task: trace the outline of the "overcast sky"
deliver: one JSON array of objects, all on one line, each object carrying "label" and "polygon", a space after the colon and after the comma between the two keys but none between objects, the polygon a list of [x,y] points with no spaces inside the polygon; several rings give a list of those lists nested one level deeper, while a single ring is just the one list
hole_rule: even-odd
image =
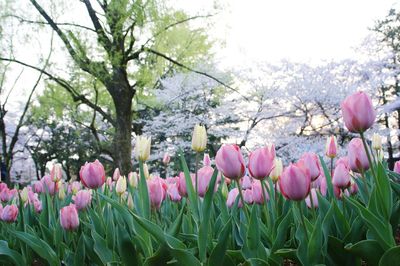
[{"label": "overcast sky", "polygon": [[[226,49],[220,53],[225,64],[232,65],[240,65],[244,60],[248,61],[257,60],[274,62],[283,59],[306,62],[313,62],[350,57],[354,54],[353,48],[359,46],[362,41],[368,34],[368,27],[372,27],[377,19],[381,19],[386,16],[390,8],[396,6],[394,0],[253,0],[244,1],[240,0],[221,0],[224,4],[224,9],[212,33],[226,40]],[[204,9],[205,13],[212,5],[213,1],[209,0],[197,1],[178,0],[177,2],[192,12]]]}]

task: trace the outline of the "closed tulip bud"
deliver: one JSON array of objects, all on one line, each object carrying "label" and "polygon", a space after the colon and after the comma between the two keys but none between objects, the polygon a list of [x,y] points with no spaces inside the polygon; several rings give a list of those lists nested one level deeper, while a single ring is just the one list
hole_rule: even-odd
[{"label": "closed tulip bud", "polygon": [[163,157],[163,163],[164,165],[168,165],[170,161],[170,159],[171,159],[169,154],[167,153],[165,153]]},{"label": "closed tulip bud", "polygon": [[37,213],[41,213],[42,209],[42,202],[40,200],[36,199],[33,201],[33,203],[35,212]]},{"label": "closed tulip bud", "polygon": [[179,202],[181,199],[182,198],[180,194],[179,195],[178,187],[176,183],[170,183],[172,184],[168,184],[167,193],[171,201],[175,202]]},{"label": "closed tulip bud", "polygon": [[120,177],[117,181],[116,186],[116,190],[115,188],[117,195],[118,193],[120,197],[124,192],[125,194],[125,192],[127,188],[127,182],[125,176],[120,176]]},{"label": "closed tulip bud", "polygon": [[146,180],[151,178],[150,177],[150,176],[148,167],[146,163],[144,163],[143,166],[143,174]]},{"label": "closed tulip bud", "polygon": [[397,173],[398,174],[400,174],[400,161],[396,161],[394,165],[394,167],[393,171]]},{"label": "closed tulip bud", "polygon": [[44,190],[45,191],[46,191],[51,195],[56,195],[54,194],[58,191],[58,187],[57,185],[58,183],[53,181],[49,175],[45,175],[41,180]]},{"label": "closed tulip bud", "polygon": [[361,139],[359,138],[353,138],[348,145],[348,154],[350,169],[355,172],[359,173],[364,172],[369,169],[370,165],[369,164],[368,158],[366,153]]},{"label": "closed tulip bud", "polygon": [[253,204],[253,191],[250,189],[246,189],[248,190],[244,190],[243,193],[243,199],[245,203],[249,204]]},{"label": "closed tulip bud", "polygon": [[131,194],[128,194],[127,199],[127,207],[131,210],[135,209],[134,208],[134,204],[133,199]]},{"label": "closed tulip bud", "polygon": [[8,223],[11,223],[16,221],[18,216],[18,211],[19,213],[17,206],[14,204],[10,205],[6,205],[3,209],[1,213],[1,220]]},{"label": "closed tulip bud", "polygon": [[35,181],[37,182],[34,182],[33,187],[34,192],[37,193],[43,193],[44,189],[43,188],[43,183],[39,181]]},{"label": "closed tulip bud", "polygon": [[298,166],[294,164],[292,164],[285,168],[279,180],[279,185],[280,191],[285,198],[296,201],[300,201],[305,199],[309,193],[310,189],[311,181],[310,173],[309,175],[308,170]]},{"label": "closed tulip bud", "polygon": [[136,188],[138,184],[138,176],[136,172],[130,172],[128,176],[128,182],[130,187],[132,188]]},{"label": "closed tulip bud", "polygon": [[[234,205],[237,198],[239,194],[239,192],[238,188],[235,188],[230,191],[229,192],[226,204],[227,204],[227,207],[230,208]],[[239,208],[242,207],[242,203],[240,199],[239,198],[238,206]]]},{"label": "closed tulip bud", "polygon": [[277,158],[275,158],[274,161],[274,166],[270,174],[271,180],[272,178],[273,183],[276,183],[281,175],[283,170],[283,164],[281,159]]},{"label": "closed tulip bud", "polygon": [[57,163],[55,164],[54,164],[51,171],[50,170],[50,175],[51,179],[53,182],[57,182],[61,180],[62,178],[62,168],[61,164]]},{"label": "closed tulip bud", "polygon": [[28,200],[28,188],[26,187],[24,187],[20,193],[20,196],[22,203],[26,203]]},{"label": "closed tulip bud", "polygon": [[207,141],[207,135],[205,127],[197,124],[196,126],[195,124],[194,130],[192,136],[192,149],[197,152],[201,152],[205,150],[206,149]]},{"label": "closed tulip bud", "polygon": [[224,198],[226,199],[228,195],[228,188],[225,182],[222,182],[222,185],[221,192]]},{"label": "closed tulip bud", "polygon": [[60,200],[64,200],[66,196],[64,185],[61,185],[59,188],[58,193],[58,197]]},{"label": "closed tulip bud", "polygon": [[254,203],[261,204],[265,203],[264,202],[264,193],[267,200],[267,201],[269,200],[269,196],[266,190],[264,188],[264,192],[263,194],[262,188],[261,181],[257,180],[254,180],[253,184],[252,182],[252,187],[251,189],[253,193],[253,199]]},{"label": "closed tulip bud", "polygon": [[224,176],[231,179],[239,179],[244,176],[245,172],[245,165],[244,160],[239,147],[236,145],[231,145],[223,144],[217,153],[215,160],[218,170],[223,173]]},{"label": "closed tulip bud", "polygon": [[335,168],[334,173],[332,180],[332,184],[335,186],[336,186],[341,189],[345,189],[349,187],[351,183],[350,184],[351,179],[349,171],[345,166],[344,164],[340,164]]},{"label": "closed tulip bud", "polygon": [[77,193],[81,188],[81,183],[77,181],[75,181],[71,183],[70,186],[70,193],[72,193],[74,195],[78,194]]},{"label": "closed tulip bud", "polygon": [[343,119],[345,124],[347,128],[350,132],[358,133],[362,133],[372,126],[375,120],[376,116],[376,112],[373,107],[372,102],[370,98],[366,93],[362,92],[357,92],[347,97],[342,103],[341,107]]},{"label": "closed tulip bud", "polygon": [[252,185],[252,181],[250,177],[247,175],[245,175],[241,180],[241,185],[242,189],[251,189]]},{"label": "closed tulip bud", "polygon": [[81,167],[80,172],[80,176],[82,184],[86,187],[91,189],[95,189],[101,187],[105,182],[106,178],[104,168],[102,164],[97,160],[94,161],[96,162],[88,163],[86,162],[84,166]]},{"label": "closed tulip bud", "polygon": [[117,168],[114,170],[113,177],[112,177],[114,181],[116,181],[120,178],[121,174],[120,176],[120,172],[119,168]]},{"label": "closed tulip bud", "polygon": [[137,136],[136,141],[135,151],[136,159],[144,162],[144,161],[148,160],[148,159],[150,155],[151,142],[151,138],[149,137],[141,136]]},{"label": "closed tulip bud", "polygon": [[205,153],[207,154],[204,154],[203,161],[203,166],[211,166],[211,160],[209,154]]},{"label": "closed tulip bud", "polygon": [[381,136],[375,133],[374,132],[372,139],[372,148],[377,151],[378,151],[382,149],[382,143]]},{"label": "closed tulip bud", "polygon": [[275,156],[275,148],[273,144],[272,146],[260,148],[250,153],[249,158],[248,168],[251,175],[253,177],[256,179],[261,180],[269,176],[273,167]]},{"label": "closed tulip bud", "polygon": [[326,156],[332,159],[336,157],[337,155],[337,141],[335,136],[331,136],[327,138],[327,140],[325,150]]},{"label": "closed tulip bud", "polygon": [[157,177],[147,180],[147,184],[149,193],[150,202],[152,207],[156,209],[159,209],[164,198],[164,195],[165,191],[158,177]]},{"label": "closed tulip bud", "polygon": [[80,190],[76,195],[74,198],[74,200],[75,206],[77,210],[83,210],[88,206],[90,205],[92,197],[91,195],[91,191],[87,190]]},{"label": "closed tulip bud", "polygon": [[178,189],[179,193],[182,197],[186,197],[187,195],[187,189],[185,176],[183,172],[180,172],[178,178]]},{"label": "closed tulip bud", "polygon": [[[315,188],[313,188],[311,189],[309,194],[305,200],[306,204],[308,207],[309,208],[313,208],[311,207],[318,208],[318,200],[317,193]],[[311,204],[311,200],[310,195],[312,198],[312,202]]]},{"label": "closed tulip bud", "polygon": [[312,181],[316,180],[319,176],[321,172],[319,160],[317,155],[316,154],[311,152],[306,152],[308,153],[304,153],[299,161],[298,165],[305,168],[309,171],[310,175]]},{"label": "closed tulip bud", "polygon": [[79,218],[77,210],[74,204],[71,204],[60,209],[60,222],[62,227],[66,230],[72,231],[79,227]]},{"label": "closed tulip bud", "polygon": [[343,164],[347,167],[346,168],[350,169],[350,165],[349,158],[348,156],[345,156],[340,158],[336,161],[335,166],[335,167],[339,165],[339,164]]},{"label": "closed tulip bud", "polygon": [[[208,189],[214,170],[212,167],[208,166],[204,166],[198,170],[197,173],[198,177],[197,180],[198,194],[200,197],[204,197],[206,192]],[[217,188],[217,184],[213,187],[216,189]]]}]

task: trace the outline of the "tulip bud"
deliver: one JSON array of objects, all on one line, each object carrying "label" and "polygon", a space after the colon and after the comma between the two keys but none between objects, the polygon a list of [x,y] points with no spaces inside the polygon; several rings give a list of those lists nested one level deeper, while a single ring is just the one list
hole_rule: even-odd
[{"label": "tulip bud", "polygon": [[[310,191],[310,192],[306,199],[305,199],[307,207],[310,208],[315,207],[313,208],[318,208],[318,200],[317,193],[315,188],[312,188]],[[312,203],[311,200],[311,196],[312,198]]]},{"label": "tulip bud", "polygon": [[270,174],[271,180],[272,178],[273,183],[276,183],[281,175],[283,170],[283,164],[281,159],[279,158],[275,158],[274,161],[274,167],[271,172]]},{"label": "tulip bud", "polygon": [[393,171],[397,173],[398,174],[400,174],[400,161],[396,161],[394,165],[394,167]]},{"label": "tulip bud", "polygon": [[248,204],[253,204],[254,199],[253,198],[253,191],[251,189],[247,189],[243,191],[243,198],[244,202],[246,202]]},{"label": "tulip bud", "polygon": [[331,136],[327,138],[327,140],[325,150],[326,156],[332,159],[336,157],[337,155],[337,141],[335,136]]},{"label": "tulip bud", "polygon": [[125,194],[125,192],[127,188],[127,184],[125,176],[120,176],[120,177],[117,181],[116,186],[116,190],[115,188],[117,195],[118,193],[120,197],[124,192]]},{"label": "tulip bud", "polygon": [[358,186],[357,183],[352,180],[351,181],[350,190],[350,194],[353,195],[357,194],[359,189],[358,190]]},{"label": "tulip bud", "polygon": [[133,200],[132,195],[128,193],[127,202],[127,207],[131,210],[135,209],[134,208],[134,204]]},{"label": "tulip bud", "polygon": [[26,187],[24,187],[20,193],[20,196],[22,203],[26,203],[28,200],[28,188]]},{"label": "tulip bud", "polygon": [[78,192],[74,198],[74,200],[75,206],[77,210],[83,210],[88,206],[90,205],[92,199],[91,192],[90,190],[80,190]]},{"label": "tulip bud", "polygon": [[128,175],[128,182],[130,187],[133,188],[137,187],[138,181],[138,176],[136,172],[130,172]]},{"label": "tulip bud", "polygon": [[119,168],[116,168],[114,171],[113,176],[113,180],[116,181],[120,178],[121,175],[120,174]]},{"label": "tulip bud", "polygon": [[211,166],[211,160],[209,154],[205,153],[203,159],[203,166]]},{"label": "tulip bud", "polygon": [[372,102],[370,98],[366,93],[362,92],[357,92],[347,97],[342,103],[341,107],[343,119],[345,124],[347,128],[350,132],[358,133],[362,133],[372,126],[375,120],[376,116],[376,112],[373,107]]},{"label": "tulip bud", "polygon": [[151,138],[149,137],[141,136],[137,136],[136,141],[135,151],[136,159],[144,162],[144,161],[148,160],[148,159],[150,155],[151,142]]},{"label": "tulip bud", "polygon": [[143,166],[143,174],[145,178],[145,179],[149,179],[150,177],[149,171],[148,167],[146,163],[144,163]]},{"label": "tulip bud", "polygon": [[[239,192],[238,188],[235,188],[230,191],[229,192],[228,196],[227,201],[226,203],[228,208],[231,208],[234,204],[239,194]],[[240,199],[239,198],[238,206],[239,208],[242,207],[242,203]]]},{"label": "tulip bud", "polygon": [[169,154],[167,153],[165,153],[163,157],[163,163],[164,165],[168,165],[170,161],[170,159],[171,159]]},{"label": "tulip bud", "polygon": [[206,149],[207,141],[207,135],[205,127],[197,124],[198,125],[195,125],[192,137],[192,149],[197,152],[201,152],[205,150]]},{"label": "tulip bud", "polygon": [[[261,204],[265,203],[264,202],[264,193],[268,202],[269,198],[269,195],[265,188],[263,193],[261,182],[260,180],[254,180],[253,184],[252,182],[252,187],[251,189],[253,193],[253,199],[254,203]],[[268,187],[268,182],[267,185]]]},{"label": "tulip bud", "polygon": [[355,172],[360,173],[369,169],[370,166],[369,163],[367,155],[361,139],[359,138],[353,138],[348,145],[348,154],[350,169]]},{"label": "tulip bud", "polygon": [[62,178],[62,169],[61,164],[57,163],[55,164],[54,164],[50,173],[51,180],[54,182],[57,182],[61,180]]},{"label": "tulip bud", "polygon": [[304,153],[298,163],[298,166],[300,166],[308,170],[312,181],[316,180],[319,176],[321,172],[319,160],[318,156],[315,153],[309,152],[305,153]]},{"label": "tulip bud", "polygon": [[256,178],[254,179],[262,180],[270,175],[271,170],[273,169],[273,165],[275,157],[275,148],[273,144],[272,146],[260,148],[250,153],[249,158],[248,169],[252,177]]},{"label": "tulip bud", "polygon": [[305,169],[294,164],[292,164],[285,168],[279,180],[279,185],[280,191],[285,198],[296,201],[300,201],[306,198],[310,191],[311,179],[310,175],[307,169]]},{"label": "tulip bud", "polygon": [[244,160],[239,147],[237,145],[233,145],[223,144],[217,153],[215,160],[218,170],[223,173],[224,176],[231,179],[238,179],[244,176],[245,170],[245,165]]},{"label": "tulip bud", "polygon": [[81,167],[80,174],[81,181],[84,186],[88,188],[95,189],[100,187],[104,184],[106,179],[103,165],[97,160],[94,161],[96,162],[90,163],[86,162],[84,166]]},{"label": "tulip bud", "polygon": [[7,205],[3,208],[1,213],[1,217],[0,217],[2,221],[9,223],[14,222],[16,221],[18,216],[18,211],[19,213],[17,206],[14,204],[10,205]]},{"label": "tulip bud", "polygon": [[70,191],[71,189],[70,193],[72,193],[74,195],[78,194],[77,193],[81,188],[81,183],[77,181],[75,181],[71,183],[70,186]]},{"label": "tulip bud", "polygon": [[62,227],[66,230],[72,230],[76,229],[79,225],[79,218],[77,210],[74,204],[71,204],[60,209],[60,222]]},{"label": "tulip bud", "polygon": [[164,198],[164,194],[165,192],[161,182],[160,181],[158,177],[157,177],[147,180],[147,184],[149,193],[150,202],[152,207],[156,209],[159,209]]},{"label": "tulip bud", "polygon": [[59,188],[58,194],[58,198],[61,200],[64,200],[66,196],[64,185],[61,185]]},{"label": "tulip bud", "polygon": [[345,189],[349,187],[351,183],[350,184],[351,179],[349,171],[345,166],[344,164],[340,164],[335,168],[334,173],[332,180],[332,184],[335,186],[339,187],[341,189]]},{"label": "tulip bud", "polygon": [[228,194],[228,188],[225,182],[222,182],[222,185],[221,192],[224,198],[227,198]]},{"label": "tulip bud", "polygon": [[176,183],[170,183],[172,184],[168,184],[167,193],[171,201],[175,202],[179,202],[181,199],[181,195],[179,194],[178,187]]},{"label": "tulip bud", "polygon": [[374,132],[372,139],[372,148],[377,151],[382,149],[382,143],[381,136],[375,133]]},{"label": "tulip bud", "polygon": [[241,185],[242,189],[246,190],[247,189],[251,189],[252,185],[252,181],[250,177],[247,175],[245,175],[241,180]]}]

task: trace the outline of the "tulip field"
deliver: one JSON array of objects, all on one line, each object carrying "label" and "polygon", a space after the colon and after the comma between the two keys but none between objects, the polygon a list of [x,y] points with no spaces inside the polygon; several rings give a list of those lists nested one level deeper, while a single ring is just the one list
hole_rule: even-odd
[{"label": "tulip field", "polygon": [[[117,168],[112,177],[107,177],[102,164],[97,160],[83,165],[80,172],[80,181],[68,182],[63,180],[60,166],[56,164],[48,175],[26,187],[10,187],[0,182],[0,265],[236,265],[400,265],[399,227],[400,209],[400,164],[396,164],[394,171],[389,170],[384,158],[379,135],[369,139],[364,135],[375,121],[376,112],[368,95],[358,92],[344,99],[341,107],[345,127],[355,135],[348,145],[345,157],[338,157],[338,146],[334,135],[327,139],[325,154],[304,153],[296,162],[283,165],[282,160],[276,157],[274,144],[253,150],[245,160],[239,145],[223,144],[212,159],[206,153],[207,135],[204,127],[197,125],[193,133],[192,147],[199,162],[194,169],[189,169],[182,152],[177,153],[181,171],[177,176],[164,178],[148,173],[147,164],[151,150],[151,139],[141,136],[137,138],[135,150],[139,170],[124,177]],[[167,168],[171,157],[167,153],[162,162]]]}]

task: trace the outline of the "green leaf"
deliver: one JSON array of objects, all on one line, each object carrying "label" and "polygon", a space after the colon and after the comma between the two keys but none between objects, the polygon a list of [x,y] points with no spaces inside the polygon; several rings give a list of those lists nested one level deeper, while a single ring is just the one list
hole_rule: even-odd
[{"label": "green leaf", "polygon": [[106,240],[101,237],[96,231],[92,230],[91,234],[94,241],[94,247],[93,245],[94,250],[99,257],[103,263],[105,265],[110,262],[113,261],[113,254],[111,250],[107,247],[107,243]]},{"label": "green leaf", "polygon": [[232,228],[232,223],[230,218],[223,228],[218,238],[218,240],[217,244],[212,251],[209,259],[208,264],[210,266],[216,265],[220,265],[223,263],[228,244],[229,239]]},{"label": "green leaf", "polygon": [[202,213],[203,213],[202,217],[202,221],[200,224],[198,239],[199,256],[201,261],[205,263],[206,257],[206,253],[208,232],[212,207],[213,197],[214,193],[214,189],[216,182],[218,173],[218,169],[215,169],[209,184],[208,189],[204,198]]},{"label": "green leaf", "polygon": [[142,213],[145,218],[149,218],[150,216],[150,202],[147,184],[146,179],[144,174],[143,163],[141,160],[139,161],[140,175],[139,186],[140,200],[142,204]]},{"label": "green leaf", "polygon": [[2,255],[6,256],[11,259],[14,264],[19,266],[23,266],[27,264],[24,261],[24,259],[21,254],[16,251],[9,248],[7,242],[3,240],[0,240],[0,255]]},{"label": "green leaf", "polygon": [[28,233],[22,232],[12,231],[10,232],[30,247],[41,257],[45,259],[49,262],[50,265],[60,265],[60,262],[56,254],[52,248],[44,241],[35,235],[32,235]]},{"label": "green leaf", "polygon": [[386,251],[379,262],[379,266],[398,265],[400,260],[400,246],[396,246]]},{"label": "green leaf", "polygon": [[74,261],[74,265],[78,266],[81,265],[85,264],[85,249],[84,234],[82,234],[79,239],[77,247],[75,252]]},{"label": "green leaf", "polygon": [[380,259],[384,253],[384,251],[377,240],[363,240],[353,245],[349,244],[345,246],[345,249],[351,253],[363,259],[369,265],[378,265]]},{"label": "green leaf", "polygon": [[390,219],[391,211],[393,203],[392,198],[392,194],[391,190],[390,181],[385,169],[381,163],[378,163],[377,166],[376,184],[376,188],[377,188],[380,200],[379,202],[381,202],[383,206],[384,217],[388,220]]},{"label": "green leaf", "polygon": [[189,200],[189,204],[191,211],[194,216],[196,221],[200,221],[199,220],[198,199],[193,186],[189,170],[185,159],[182,150],[180,150],[178,155],[180,159],[182,168],[184,173],[187,191]]},{"label": "green leaf", "polygon": [[318,262],[321,262],[321,254],[323,238],[322,237],[323,233],[321,230],[321,217],[320,215],[317,219],[316,223],[314,224],[314,228],[310,238],[310,240],[308,244],[308,261],[313,265],[318,264]]},{"label": "green leaf", "polygon": [[320,161],[322,168],[323,166],[324,176],[325,174],[328,190],[328,196],[327,194],[328,199],[330,199],[335,198],[333,188],[330,171],[325,163],[325,162],[321,156],[319,156]]},{"label": "green leaf", "polygon": [[130,238],[128,233],[125,228],[121,226],[117,226],[118,240],[118,251],[122,261],[124,265],[140,265],[142,264],[137,251]]}]

